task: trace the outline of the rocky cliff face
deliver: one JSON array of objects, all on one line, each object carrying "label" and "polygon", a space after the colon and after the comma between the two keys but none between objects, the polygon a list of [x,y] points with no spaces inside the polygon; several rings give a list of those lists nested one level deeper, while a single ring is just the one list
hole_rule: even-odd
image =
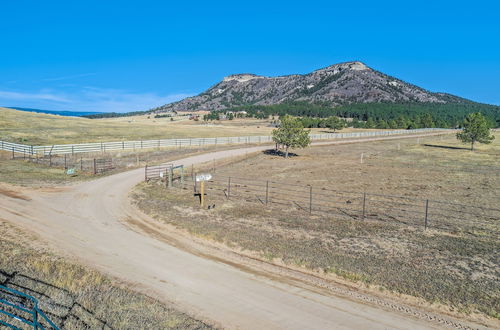
[{"label": "rocky cliff face", "polygon": [[166,111],[221,110],[231,107],[245,105],[269,105],[295,101],[316,102],[326,102],[332,105],[351,103],[395,102],[407,102],[462,103],[463,99],[447,94],[430,92],[419,87],[381,73],[372,69],[360,62],[348,62],[337,64],[302,75],[293,75],[274,77],[268,77],[251,74],[237,74],[226,77],[220,82],[206,91],[196,96],[187,98],[180,101],[162,106],[154,110],[159,112]]}]

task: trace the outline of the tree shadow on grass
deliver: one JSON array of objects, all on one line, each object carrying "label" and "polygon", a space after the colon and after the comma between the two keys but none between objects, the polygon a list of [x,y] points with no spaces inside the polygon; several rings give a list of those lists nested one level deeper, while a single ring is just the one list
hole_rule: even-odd
[{"label": "tree shadow on grass", "polygon": [[441,148],[446,149],[463,150],[469,150],[470,152],[470,147],[464,147],[450,146],[440,145],[428,144],[424,144],[424,146],[428,147]]},{"label": "tree shadow on grass", "polygon": [[[284,152],[280,150],[271,149],[267,149],[269,150],[265,150],[261,152],[266,155],[276,156],[285,157],[285,152]],[[290,152],[289,151],[288,156],[289,158],[293,157],[297,157],[299,155],[294,153]]]},{"label": "tree shadow on grass", "polygon": [[[17,272],[9,273],[0,269],[0,285],[16,290],[31,296],[37,299],[39,303],[39,307],[48,318],[60,328],[105,329],[112,329],[105,320],[100,319],[91,311],[86,308],[76,301],[76,297],[66,289],[58,287],[46,282]],[[24,306],[30,306],[31,302],[26,298],[11,294],[5,291],[0,291],[0,298],[6,300],[12,304]],[[26,317],[26,314],[20,315],[24,312],[12,308],[8,311],[19,317]],[[51,328],[48,324],[44,324],[45,328],[50,329]],[[6,308],[3,304],[0,308]]]}]

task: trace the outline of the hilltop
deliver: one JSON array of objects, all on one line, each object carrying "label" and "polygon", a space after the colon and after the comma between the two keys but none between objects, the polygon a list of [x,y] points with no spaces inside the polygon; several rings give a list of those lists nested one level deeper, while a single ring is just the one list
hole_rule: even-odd
[{"label": "hilltop", "polygon": [[372,69],[361,62],[355,61],[332,65],[303,75],[297,74],[274,77],[261,76],[249,73],[231,75],[199,95],[158,107],[155,111],[163,111],[222,110],[238,106],[259,105],[266,106],[294,102],[321,103],[336,106],[348,104],[367,103],[456,103],[460,104],[471,102],[465,99],[445,93],[435,93]]}]

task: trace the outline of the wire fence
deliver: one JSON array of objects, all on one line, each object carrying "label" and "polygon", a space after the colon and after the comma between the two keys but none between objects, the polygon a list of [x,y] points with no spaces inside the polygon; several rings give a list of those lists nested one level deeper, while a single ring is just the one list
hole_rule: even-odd
[{"label": "wire fence", "polygon": [[[498,238],[499,232],[500,209],[485,207],[481,205],[472,205],[435,200],[373,193],[337,190],[326,187],[319,187],[251,178],[234,177],[220,172],[211,173],[212,177],[206,184],[205,189],[208,198],[215,200],[228,200],[258,203],[262,206],[284,208],[311,215],[325,214],[340,217],[365,221],[381,221],[391,223],[397,223],[426,229],[430,228],[453,232],[463,232],[472,234],[487,233]],[[195,192],[199,192],[198,184],[195,179],[196,173],[184,177],[184,173],[173,174],[172,187],[193,187]]]},{"label": "wire fence", "polygon": [[[177,139],[166,139],[127,141],[104,142],[73,144],[64,144],[37,146],[18,144],[5,141],[0,141],[0,150],[11,152],[14,154],[36,155],[40,156],[70,154],[89,153],[134,150],[161,148],[184,147],[198,147],[218,145],[239,144],[272,143],[273,141],[271,136],[242,136],[238,137],[189,138]],[[337,139],[387,136],[407,134],[414,134],[438,131],[446,131],[449,129],[435,128],[421,128],[423,129],[400,130],[338,133],[310,134],[311,140],[322,140]]]}]

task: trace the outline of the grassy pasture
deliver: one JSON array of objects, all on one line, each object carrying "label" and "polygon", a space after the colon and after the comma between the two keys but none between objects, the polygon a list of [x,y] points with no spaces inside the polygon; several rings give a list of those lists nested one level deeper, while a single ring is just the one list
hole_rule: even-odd
[{"label": "grassy pasture", "polygon": [[[158,219],[184,229],[194,235],[225,244],[230,247],[264,259],[311,269],[326,277],[337,277],[366,284],[373,289],[390,291],[426,299],[430,303],[448,305],[450,310],[462,312],[479,312],[498,318],[500,309],[499,260],[500,241],[494,232],[480,235],[431,230],[394,223],[341,218],[332,214],[317,214],[311,216],[292,207],[264,207],[260,202],[251,203],[225,199],[223,194],[207,196],[207,204],[217,206],[212,210],[200,210],[191,188],[166,191],[161,185],[143,183],[138,186],[135,193],[135,200],[140,208]],[[320,146],[296,151],[298,155],[287,160],[274,155],[264,154],[218,166],[217,172],[263,180],[286,181],[297,184],[311,183],[316,187],[326,186],[341,190],[412,196],[499,208],[498,191],[500,187],[500,139],[498,135],[493,145],[480,145],[477,152],[472,153],[452,136],[409,139],[334,146]],[[364,152],[364,162],[360,163],[360,154]],[[204,170],[208,171],[211,165],[207,165]]]},{"label": "grassy pasture", "polygon": [[[184,116],[176,116],[172,122],[169,118],[154,118],[154,114],[150,116],[144,115],[140,116],[99,119],[92,119],[60,116],[20,111],[11,109],[0,108],[0,140],[31,145],[44,145],[109,141],[140,140],[179,138],[216,137],[235,136],[270,135],[273,129],[270,125],[270,120],[246,119],[238,119],[205,123],[201,121],[193,121]],[[328,132],[324,129],[312,129],[313,133]],[[341,132],[349,132],[358,129],[346,128]]]}]

